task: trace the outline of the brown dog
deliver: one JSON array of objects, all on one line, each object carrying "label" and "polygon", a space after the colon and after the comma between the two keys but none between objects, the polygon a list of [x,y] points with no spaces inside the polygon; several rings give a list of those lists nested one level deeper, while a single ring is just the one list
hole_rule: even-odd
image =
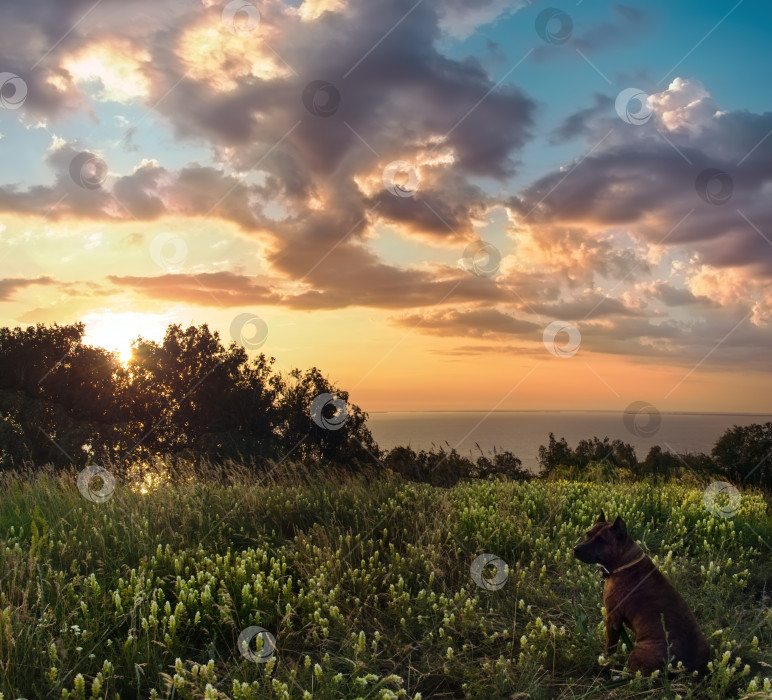
[{"label": "brown dog", "polygon": [[695,617],[685,600],[629,535],[624,521],[619,517],[613,523],[607,522],[602,510],[600,516],[586,534],[584,541],[574,547],[574,555],[583,562],[598,564],[604,576],[604,603],[606,611],[606,653],[611,654],[615,651],[623,623],[635,633],[634,650],[629,654],[628,663],[631,670],[649,673],[664,666],[668,657],[668,647],[673,666],[680,660],[688,670],[698,670],[707,664],[710,651],[707,641]]}]

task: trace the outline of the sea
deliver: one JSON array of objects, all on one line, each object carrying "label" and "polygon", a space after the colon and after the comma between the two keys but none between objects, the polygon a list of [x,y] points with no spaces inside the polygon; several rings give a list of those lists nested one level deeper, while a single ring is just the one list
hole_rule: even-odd
[{"label": "sea", "polygon": [[409,446],[416,450],[453,446],[461,454],[475,458],[482,452],[489,455],[494,451],[510,451],[522,460],[523,466],[533,471],[538,471],[538,446],[548,443],[550,431],[559,439],[564,436],[572,449],[580,440],[593,437],[619,439],[633,446],[640,461],[644,459],[653,445],[660,445],[664,451],[683,453],[709,453],[715,443],[728,428],[772,421],[772,414],[665,413],[641,415],[607,411],[574,412],[570,411],[435,411],[431,412],[369,412],[368,426],[380,447],[387,450],[399,445]]}]

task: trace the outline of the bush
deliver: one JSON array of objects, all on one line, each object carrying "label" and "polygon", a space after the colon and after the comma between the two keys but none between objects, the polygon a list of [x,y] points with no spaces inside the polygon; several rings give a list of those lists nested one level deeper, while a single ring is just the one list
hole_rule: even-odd
[{"label": "bush", "polygon": [[639,467],[643,475],[650,475],[671,478],[681,478],[690,473],[697,477],[711,477],[717,473],[718,468],[714,460],[708,455],[701,453],[678,453],[664,452],[660,446],[655,445],[650,450],[645,459]]},{"label": "bush", "polygon": [[454,485],[462,478],[467,478],[471,476],[474,464],[470,460],[460,455],[454,448],[446,451],[444,447],[427,451],[423,450],[416,452],[410,447],[398,446],[389,451],[383,461],[385,466],[409,480],[418,482],[447,487]]},{"label": "bush", "polygon": [[410,447],[398,446],[389,451],[382,462],[385,466],[408,480],[446,487],[452,486],[462,479],[496,479],[500,478],[518,480],[528,479],[532,476],[530,472],[522,468],[522,461],[509,451],[499,452],[494,450],[492,460],[483,454],[475,461],[461,455],[453,448],[447,450],[441,446],[428,451],[424,450],[417,452]]},{"label": "bush", "polygon": [[617,439],[612,441],[607,436],[602,439],[595,437],[581,440],[575,450],[570,449],[564,437],[559,442],[555,439],[554,434],[550,432],[548,446],[539,446],[539,460],[542,476],[549,476],[560,467],[561,473],[565,473],[565,466],[575,467],[576,478],[590,465],[604,464],[606,469],[612,471],[616,469],[625,470],[631,474],[637,474],[639,470],[635,449],[629,444]]},{"label": "bush", "polygon": [[747,426],[734,426],[726,431],[713,448],[712,455],[721,471],[728,477],[745,484],[754,484],[772,489],[772,421],[764,424],[754,424]]},{"label": "bush", "polygon": [[574,454],[563,437],[558,442],[555,438],[554,433],[550,432],[548,446],[541,445],[538,452],[539,456],[539,462],[541,469],[541,474],[545,476],[558,467],[568,465],[574,463]]},{"label": "bush", "polygon": [[487,457],[483,454],[477,459],[473,473],[476,478],[497,478],[502,477],[514,480],[525,480],[529,479],[533,476],[529,470],[522,468],[522,461],[510,451],[498,452],[494,449],[492,460]]}]

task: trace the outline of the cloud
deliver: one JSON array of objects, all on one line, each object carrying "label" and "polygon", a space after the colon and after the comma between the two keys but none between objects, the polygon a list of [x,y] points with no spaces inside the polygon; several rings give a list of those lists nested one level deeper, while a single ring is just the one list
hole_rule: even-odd
[{"label": "cloud", "polygon": [[[772,129],[772,113],[758,115],[741,111],[723,112],[708,104],[707,91],[699,83],[676,78],[667,89],[650,97],[654,112],[649,122],[639,126],[627,124],[614,113],[603,117],[590,110],[579,113],[575,133],[585,134],[588,153],[562,169],[551,172],[530,185],[510,204],[527,219],[527,225],[555,231],[570,225],[575,230],[589,232],[584,241],[622,230],[648,246],[678,247],[688,245],[690,250],[697,253],[702,263],[720,268],[749,266],[768,279],[772,274],[772,246],[763,234],[772,227],[772,215],[765,203],[772,186],[772,142],[764,139]],[[732,186],[730,201],[724,205],[713,204],[699,178],[703,172],[723,174],[707,183],[714,190],[728,177]],[[692,126],[682,128],[688,118]]]},{"label": "cloud", "polygon": [[406,328],[420,327],[423,331],[434,335],[459,337],[468,336],[481,337],[514,335],[528,337],[535,340],[540,338],[541,328],[538,324],[514,317],[496,309],[479,309],[465,310],[451,309],[449,310],[436,310],[426,314],[406,314],[389,319],[392,324]]},{"label": "cloud", "polygon": [[[653,93],[646,102],[652,110],[650,121],[638,126],[620,120],[609,99],[594,98],[594,105],[569,117],[552,135],[556,144],[582,137],[586,153],[533,182],[509,201],[517,227],[518,250],[529,263],[559,276],[570,289],[582,290],[547,304],[531,302],[532,310],[580,322],[587,312],[588,302],[603,292],[602,277],[619,280],[601,306],[581,325],[584,350],[650,357],[677,357],[680,362],[726,363],[741,360],[754,367],[765,366],[758,353],[771,341],[772,295],[768,292],[772,271],[772,245],[766,232],[772,230],[772,216],[766,203],[772,187],[772,143],[766,138],[772,131],[772,113],[756,114],[745,111],[722,111],[699,80],[676,78],[663,90]],[[649,278],[671,267],[671,280]],[[728,333],[720,352],[714,350],[718,341]]]},{"label": "cloud", "polygon": [[652,298],[660,301],[668,307],[674,307],[698,305],[703,305],[710,306],[717,305],[709,296],[703,295],[696,295],[688,289],[682,288],[677,288],[661,279],[645,286],[643,292]]},{"label": "cloud", "polygon": [[[266,222],[261,213],[264,187],[245,184],[242,179],[215,168],[193,164],[176,172],[170,171],[152,160],[145,160],[130,174],[113,178],[106,175],[104,182],[85,187],[78,183],[88,182],[88,160],[99,161],[107,174],[110,165],[98,154],[85,151],[76,143],[61,142],[55,145],[45,159],[54,173],[54,184],[49,186],[34,186],[22,191],[13,185],[0,187],[0,211],[30,215],[42,215],[51,220],[73,217],[108,221],[153,220],[169,215],[217,217],[234,222],[244,230],[259,231]],[[90,153],[87,160],[81,156]]]},{"label": "cloud", "polygon": [[33,285],[39,285],[48,286],[56,284],[55,280],[49,276],[40,276],[36,278],[4,278],[0,279],[0,301],[7,301],[13,298],[15,294],[18,290],[26,288]]},{"label": "cloud", "polygon": [[[649,34],[653,25],[649,14],[640,8],[619,3],[613,5],[610,18],[586,27],[579,23],[579,18],[570,13],[573,25],[572,35],[564,44],[571,49],[569,56],[578,50],[586,54],[593,54],[611,47],[633,45]],[[536,61],[546,61],[566,54],[554,50],[555,46],[541,45],[536,48],[532,55]]]},{"label": "cloud", "polygon": [[315,20],[325,12],[338,12],[345,9],[345,4],[344,0],[304,0],[298,9],[298,14],[305,20]]},{"label": "cloud", "polygon": [[[429,271],[411,270],[399,270],[382,264],[372,265],[364,270],[355,270],[347,277],[328,281],[329,274],[319,275],[320,284],[300,286],[291,282],[284,284],[274,279],[270,285],[257,283],[255,277],[233,272],[173,273],[155,276],[109,275],[110,281],[137,295],[196,305],[232,307],[259,304],[280,304],[284,307],[305,310],[362,307],[393,309],[433,306],[437,304],[485,301],[495,302],[511,298],[488,280],[461,273],[454,278],[439,279]],[[356,288],[352,284],[359,284],[364,275],[372,282],[365,288]],[[286,286],[287,292],[277,291]]]},{"label": "cloud", "polygon": [[550,143],[555,144],[563,143],[579,136],[587,136],[590,132],[591,126],[597,119],[613,110],[614,100],[606,95],[597,93],[593,96],[594,104],[590,107],[574,113],[565,118],[561,125],[554,130],[550,136]]},{"label": "cloud", "polygon": [[720,115],[717,105],[703,84],[696,80],[677,78],[672,81],[667,90],[653,95],[647,100],[648,106],[657,113],[659,121],[670,131],[682,130],[696,135],[711,125],[716,117]]},{"label": "cloud", "polygon": [[508,357],[515,355],[521,355],[533,353],[531,348],[519,347],[508,344],[489,344],[467,345],[461,345],[450,347],[441,347],[432,351],[437,354],[452,357],[468,357],[504,354]]},{"label": "cloud", "polygon": [[101,101],[110,101],[124,103],[147,97],[149,90],[149,81],[142,64],[150,59],[148,54],[140,49],[135,49],[131,43],[125,40],[102,40],[90,44],[86,44],[63,60],[61,65],[71,76],[76,85],[96,81],[101,86],[95,98]]},{"label": "cloud", "polygon": [[579,320],[609,316],[625,316],[634,317],[652,315],[641,310],[628,306],[619,299],[610,297],[597,292],[585,292],[579,296],[569,299],[550,304],[535,303],[530,306],[537,313],[556,319]]},{"label": "cloud", "polygon": [[754,279],[752,274],[748,274],[748,270],[736,269],[719,269],[710,265],[701,264],[692,270],[686,280],[686,284],[689,292],[703,299],[707,299],[723,307],[739,306],[753,298],[758,301],[770,296],[768,284],[763,280]]},{"label": "cloud", "polygon": [[[768,342],[765,328],[772,304],[765,288],[772,276],[771,214],[767,205],[772,187],[772,115],[720,109],[702,82],[679,76],[665,89],[651,88],[652,119],[641,127],[627,124],[615,114],[616,87],[568,117],[549,136],[554,145],[582,140],[585,152],[507,198],[495,190],[509,186],[536,127],[536,102],[516,86],[517,71],[501,86],[477,58],[453,58],[441,49],[448,36],[462,37],[522,6],[501,1],[307,0],[297,8],[276,0],[264,0],[254,35],[234,32],[222,24],[222,3],[152,0],[96,6],[89,0],[33,3],[6,3],[0,10],[0,65],[23,76],[31,89],[19,115],[25,124],[53,124],[75,112],[99,120],[99,100],[119,101],[150,113],[171,129],[177,141],[210,148],[213,162],[171,166],[163,160],[164,146],[122,173],[109,152],[93,152],[106,161],[106,178],[99,188],[82,187],[72,178],[71,165],[88,144],[58,140],[44,159],[52,177],[48,184],[22,188],[11,183],[0,187],[0,210],[54,222],[84,219],[142,224],[170,217],[203,221],[215,228],[218,219],[236,224],[239,236],[259,238],[265,277],[255,278],[237,270],[199,273],[110,275],[109,281],[128,295],[201,306],[279,304],[298,310],[368,307],[404,312],[395,325],[423,319],[418,331],[442,336],[539,339],[540,315],[581,322],[586,350],[660,356],[680,350],[687,357],[699,357],[742,310],[755,309],[747,329],[742,324],[723,346],[743,355],[746,344]],[[490,213],[503,204],[511,217],[500,234],[515,250],[506,252],[498,276],[483,279],[429,259],[390,265],[377,255],[372,238],[383,227],[439,251],[462,250],[486,229]],[[609,20],[587,27],[579,23],[563,54],[587,53],[639,40],[650,27],[646,11],[617,3]],[[395,197],[382,184],[384,166],[397,159],[413,164],[421,178],[413,197]],[[697,190],[700,174],[710,168],[727,173],[734,187],[729,203],[719,206]],[[124,146],[141,141],[135,124],[124,123]],[[686,253],[682,268],[663,281],[663,268]],[[323,80],[331,90],[308,98],[307,87]],[[137,233],[120,244],[124,250],[141,244],[145,234]],[[533,53],[539,59],[558,54],[546,44]],[[9,278],[4,299],[26,282]]]},{"label": "cloud", "polygon": [[213,306],[234,307],[277,303],[282,297],[267,287],[254,282],[254,278],[230,272],[214,272],[216,273],[184,274],[168,274],[151,277],[109,275],[108,278],[113,284],[144,297],[185,303],[198,306]]},{"label": "cloud", "polygon": [[[299,12],[275,0],[262,2],[256,35],[237,35],[223,25],[219,3],[196,8],[178,0],[154,4],[140,0],[135,10],[152,18],[142,33],[123,10],[96,8],[46,60],[46,65],[63,72],[68,90],[83,104],[89,75],[101,79],[103,93],[124,70],[134,95],[170,124],[177,138],[209,144],[220,167],[191,164],[173,172],[156,159],[146,159],[129,174],[112,173],[98,189],[81,189],[69,176],[70,162],[86,144],[62,142],[47,156],[55,184],[23,190],[8,184],[0,189],[0,210],[57,219],[76,218],[149,221],[172,215],[226,219],[265,239],[272,274],[299,285],[289,303],[308,309],[366,305],[390,307],[437,304],[455,283],[453,275],[386,265],[366,245],[375,225],[395,225],[401,234],[462,247],[472,240],[492,201],[473,180],[479,176],[502,179],[512,175],[534,119],[535,103],[510,82],[499,86],[476,59],[457,60],[442,54],[435,44],[452,23],[489,21],[509,9],[498,1],[485,4],[396,1],[374,5],[363,0],[305,3]],[[424,180],[415,199],[400,199],[387,192],[382,182],[383,166],[396,159],[417,163]],[[302,97],[310,80],[329,80],[341,96],[337,111],[327,118],[314,114]],[[464,279],[453,293],[461,300],[496,300],[508,295],[487,281]],[[7,17],[18,25],[30,19],[32,10],[16,10]],[[102,49],[111,42],[122,47],[123,63]],[[72,26],[78,19],[59,13],[59,26]],[[51,120],[59,116],[61,105],[46,114]],[[97,153],[110,166],[110,153]]]},{"label": "cloud", "polygon": [[442,4],[441,10],[440,27],[454,38],[465,39],[473,33],[481,26],[488,24],[502,17],[511,15],[528,5],[528,1],[513,2],[509,0],[446,0]]},{"label": "cloud", "polygon": [[595,285],[598,275],[614,281],[634,280],[650,271],[649,264],[634,246],[623,248],[621,236],[608,233],[598,234],[590,227],[582,228],[552,223],[542,220],[532,225],[526,225],[526,219],[520,219],[516,236],[518,257],[524,257],[531,269],[541,269],[544,275],[552,275],[571,288]]},{"label": "cloud", "polygon": [[486,214],[496,201],[458,173],[440,168],[421,168],[421,183],[414,197],[404,198],[396,197],[385,189],[379,180],[379,186],[367,201],[369,205],[378,207],[377,212],[378,218],[392,224],[396,224],[402,233],[436,241],[452,242],[456,245],[461,245],[474,239],[476,227],[483,223]]},{"label": "cloud", "polygon": [[[4,70],[20,76],[26,83],[28,90],[22,113],[26,119],[48,122],[89,107],[89,97],[78,82],[85,77],[100,78],[102,85],[101,97],[105,97],[113,89],[118,90],[121,79],[130,78],[137,87],[151,66],[126,72],[128,63],[120,64],[121,55],[112,53],[109,61],[105,54],[99,59],[96,47],[91,60],[82,52],[87,45],[94,45],[94,38],[128,41],[121,54],[129,62],[134,54],[139,55],[152,27],[156,42],[173,27],[184,23],[195,7],[183,0],[137,0],[127,4],[103,3],[97,6],[90,0],[72,0],[64,3],[51,0],[34,3],[3,3],[0,7],[0,63]],[[69,62],[77,57],[87,61],[80,72]]]}]

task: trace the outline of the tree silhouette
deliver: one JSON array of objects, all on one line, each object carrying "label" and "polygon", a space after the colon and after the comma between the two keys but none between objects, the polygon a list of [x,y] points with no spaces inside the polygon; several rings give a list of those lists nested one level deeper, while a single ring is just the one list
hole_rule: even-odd
[{"label": "tree silhouette", "polygon": [[[276,404],[280,442],[284,454],[293,453],[306,460],[333,460],[337,458],[347,463],[372,462],[380,458],[380,451],[366,425],[367,415],[356,406],[348,403],[349,394],[345,391],[337,390],[322,374],[318,368],[314,367],[304,372],[295,368],[287,377],[282,377],[278,385],[279,396]],[[333,429],[322,427],[311,419],[311,405],[315,398],[327,393],[346,402],[346,416],[340,428]],[[324,418],[330,419],[335,411],[331,403],[323,411]]]},{"label": "tree silhouette", "polygon": [[[94,444],[101,446],[108,440],[117,416],[117,399],[113,378],[119,366],[116,355],[101,348],[82,346],[83,323],[69,326],[31,326],[25,329],[0,328],[0,416],[12,438],[10,443],[3,442],[4,462],[10,460],[18,461],[21,456],[35,463],[80,464],[86,461]],[[18,437],[23,441],[23,448],[17,443]]]},{"label": "tree silhouette", "polygon": [[768,488],[772,485],[772,421],[762,424],[754,424],[747,426],[734,426],[726,431],[713,447],[712,454],[718,465],[727,476],[743,483],[762,485]]},{"label": "tree silhouette", "polygon": [[141,338],[135,341],[132,357],[124,368],[113,353],[83,344],[84,324],[39,326],[0,330],[0,467],[7,468],[25,461],[81,467],[92,461],[119,468],[158,455],[174,455],[197,459],[243,459],[258,464],[285,459],[299,459],[352,464],[379,459],[380,452],[366,425],[367,416],[356,405],[346,405],[346,421],[339,430],[324,429],[312,421],[309,409],[318,394],[330,393],[347,402],[349,394],[336,388],[318,369],[294,370],[285,376],[273,371],[274,359],[261,354],[251,360],[244,348],[232,342],[227,348],[208,326],[169,326],[161,343]]}]

